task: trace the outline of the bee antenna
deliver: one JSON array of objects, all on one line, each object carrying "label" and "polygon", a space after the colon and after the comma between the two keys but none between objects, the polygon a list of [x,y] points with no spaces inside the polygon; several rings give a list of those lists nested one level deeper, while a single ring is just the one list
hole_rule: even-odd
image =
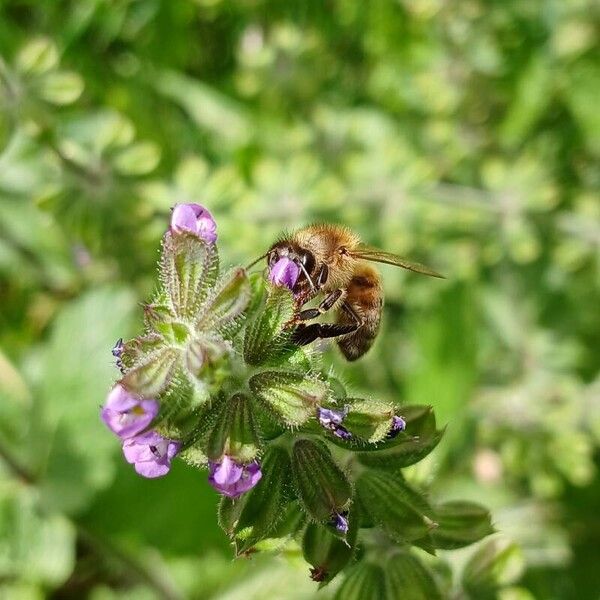
[{"label": "bee antenna", "polygon": [[267,252],[256,259],[244,268],[247,270],[248,270],[262,260],[268,256],[268,252]]}]

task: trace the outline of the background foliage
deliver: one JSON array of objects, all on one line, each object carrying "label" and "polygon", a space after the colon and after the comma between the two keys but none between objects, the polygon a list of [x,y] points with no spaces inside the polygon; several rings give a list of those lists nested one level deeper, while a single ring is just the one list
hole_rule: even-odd
[{"label": "background foliage", "polygon": [[299,553],[234,561],[214,516],[217,497],[201,476],[178,461],[166,480],[144,481],[120,460],[118,447],[98,419],[98,409],[117,374],[109,351],[117,338],[133,335],[140,325],[136,303],[151,295],[158,245],[172,204],[198,200],[216,215],[224,262],[243,263],[259,255],[280,231],[319,219],[349,224],[370,243],[428,263],[449,277],[443,284],[384,267],[386,306],[382,337],[364,360],[348,368],[332,351],[332,359],[354,389],[409,403],[432,404],[449,430],[438,450],[410,472],[414,484],[433,485],[438,499],[465,497],[491,506],[500,535],[488,549],[471,548],[442,558],[436,569],[450,597],[500,596],[503,600],[597,598],[600,581],[594,553],[600,540],[598,464],[600,433],[600,204],[598,190],[600,63],[597,59],[598,5],[592,0],[458,0],[383,0],[280,3],[266,0],[0,0],[0,476],[0,596],[11,598],[312,598],[316,591]]}]

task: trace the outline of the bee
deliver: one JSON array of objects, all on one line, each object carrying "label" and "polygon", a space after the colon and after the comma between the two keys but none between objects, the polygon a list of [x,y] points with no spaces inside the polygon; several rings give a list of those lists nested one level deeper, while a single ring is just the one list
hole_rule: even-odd
[{"label": "bee", "polygon": [[[370,262],[384,263],[434,277],[443,278],[440,274],[419,263],[410,262],[398,256],[363,244],[357,234],[347,227],[333,224],[314,224],[301,229],[276,241],[265,254],[254,262],[267,258],[270,280],[277,285],[285,285],[292,291],[295,301],[295,314],[289,325],[294,327],[292,338],[297,345],[306,345],[318,339],[335,338],[338,346],[348,362],[357,360],[369,350],[378,335],[383,305],[383,292],[380,275],[377,270]],[[332,309],[336,312],[335,323],[309,323]],[[303,308],[305,304],[320,295],[324,296],[317,308]]]}]

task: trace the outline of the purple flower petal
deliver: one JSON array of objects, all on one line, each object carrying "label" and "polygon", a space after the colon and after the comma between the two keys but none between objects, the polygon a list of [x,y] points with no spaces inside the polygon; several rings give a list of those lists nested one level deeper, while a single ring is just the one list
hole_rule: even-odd
[{"label": "purple flower petal", "polygon": [[174,208],[172,213],[170,227],[172,232],[179,233],[186,231],[193,233],[209,243],[213,243],[217,240],[216,224],[210,212],[205,208],[200,205],[191,203],[185,204],[177,204]]},{"label": "purple flower petal", "polygon": [[402,417],[394,415],[392,419],[392,424],[388,436],[390,438],[397,437],[398,433],[405,430],[406,424],[405,420]]},{"label": "purple flower petal", "polygon": [[349,407],[345,406],[343,410],[327,409],[329,408],[318,407],[317,412],[318,420],[323,427],[330,430],[335,436],[345,440],[350,439],[353,435],[341,424],[349,411]]},{"label": "purple flower petal", "polygon": [[133,464],[137,473],[145,477],[152,478],[163,476],[169,472],[172,458],[179,452],[181,445],[179,442],[164,438],[154,431],[150,431],[135,437],[125,440],[123,444],[123,451],[125,458],[129,463]]},{"label": "purple flower petal", "polygon": [[287,257],[282,257],[270,268],[269,279],[274,285],[287,287],[291,290],[295,285],[300,272],[299,266]]},{"label": "purple flower petal", "polygon": [[337,531],[345,535],[347,533],[349,526],[347,516],[347,512],[343,513],[334,513],[332,516],[331,524],[335,527]]},{"label": "purple flower petal", "polygon": [[210,485],[223,495],[233,498],[237,497],[253,488],[263,476],[257,461],[253,461],[246,465],[240,464],[230,457],[225,455],[220,463],[209,462],[209,481]]},{"label": "purple flower petal", "polygon": [[110,430],[123,439],[132,437],[147,427],[158,414],[159,404],[155,399],[142,399],[128,391],[122,385],[117,384],[108,395],[106,403],[101,412],[101,418]]}]

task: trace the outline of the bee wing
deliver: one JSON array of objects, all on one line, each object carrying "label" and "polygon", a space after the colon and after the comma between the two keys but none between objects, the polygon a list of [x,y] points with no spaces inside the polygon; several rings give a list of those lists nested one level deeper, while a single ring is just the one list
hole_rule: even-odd
[{"label": "bee wing", "polygon": [[361,244],[357,249],[351,252],[352,256],[358,259],[374,262],[382,263],[400,267],[411,271],[438,278],[444,278],[444,276],[431,269],[426,266],[419,263],[409,261],[394,254],[370,247]]}]

